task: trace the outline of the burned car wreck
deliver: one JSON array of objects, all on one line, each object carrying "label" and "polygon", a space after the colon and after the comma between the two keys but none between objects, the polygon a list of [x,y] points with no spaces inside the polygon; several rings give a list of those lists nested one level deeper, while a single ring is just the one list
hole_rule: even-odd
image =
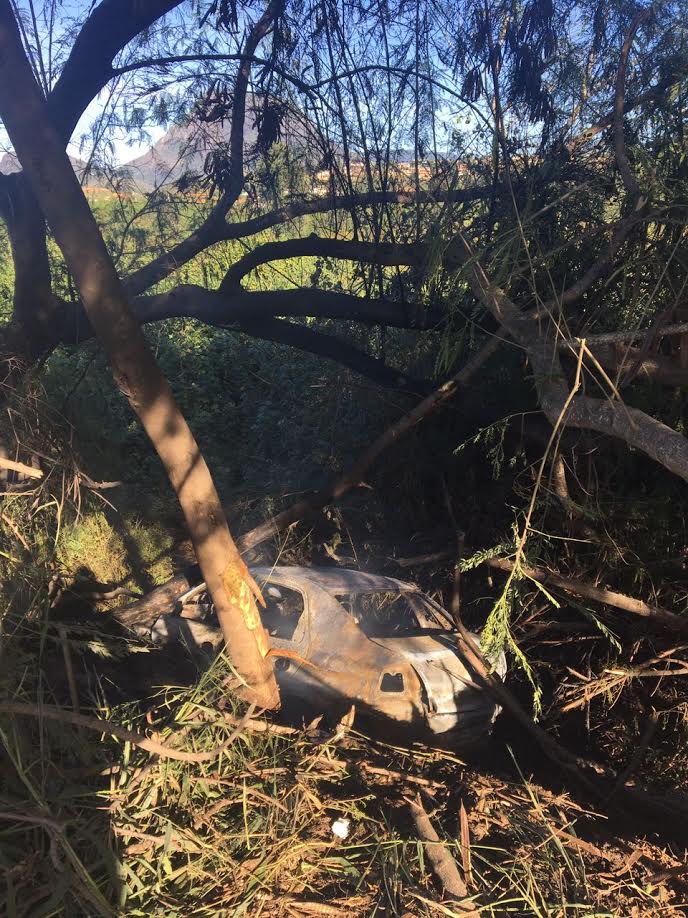
[{"label": "burned car wreck", "polygon": [[[448,613],[413,585],[389,577],[336,568],[276,567],[253,567],[251,572],[262,590],[266,605],[260,614],[269,637],[284,709],[305,717],[325,712],[344,712],[352,703],[359,714],[415,733],[441,735],[462,746],[471,745],[487,736],[500,709],[474,679],[471,670],[458,649],[453,624]],[[211,656],[223,638],[202,584],[181,598],[181,614],[164,614],[154,624],[149,635],[156,644],[182,640],[193,654]],[[492,664],[501,677],[505,674],[506,663],[503,655]]]}]

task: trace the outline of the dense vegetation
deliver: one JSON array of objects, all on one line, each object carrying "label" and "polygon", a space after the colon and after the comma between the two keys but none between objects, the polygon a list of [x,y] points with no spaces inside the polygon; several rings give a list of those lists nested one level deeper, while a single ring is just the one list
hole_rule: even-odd
[{"label": "dense vegetation", "polygon": [[[47,100],[47,112],[66,144],[83,109],[107,86],[81,143],[92,172],[82,175],[87,199],[134,313],[210,468],[235,536],[332,484],[390,425],[418,411],[334,500],[322,500],[253,550],[250,560],[359,567],[416,580],[509,659],[509,706],[498,723],[494,748],[470,768],[447,752],[399,749],[359,737],[345,724],[294,732],[244,720],[246,705],[226,687],[232,671],[224,655],[203,675],[188,656],[155,649],[118,625],[117,615],[195,560],[188,528],[125,386],[114,380],[76,274],[37,206],[32,173],[0,176],[0,338],[3,366],[0,456],[35,470],[5,469],[0,511],[0,856],[9,914],[461,915],[433,882],[408,806],[419,790],[484,915],[682,914],[688,783],[688,698],[685,693],[688,548],[684,507],[688,465],[685,389],[688,382],[686,98],[685,14],[683,4],[437,3],[152,3],[104,0],[92,10],[18,4],[24,45]],[[143,191],[114,159],[114,139],[176,124],[187,130],[176,181]],[[177,753],[209,752],[233,736],[227,752],[206,762],[157,757],[136,743],[149,728]],[[94,745],[94,724],[42,720],[42,709],[103,717],[110,739]],[[330,823],[343,814],[355,825],[351,840],[335,848]],[[252,91],[236,109],[243,77]]]}]

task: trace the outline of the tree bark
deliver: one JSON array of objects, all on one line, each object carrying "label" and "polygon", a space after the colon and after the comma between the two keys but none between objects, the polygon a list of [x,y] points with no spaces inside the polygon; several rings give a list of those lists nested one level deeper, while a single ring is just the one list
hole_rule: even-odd
[{"label": "tree bark", "polygon": [[256,598],[263,600],[232,539],[220,501],[203,456],[145,340],[141,328],[128,307],[124,291],[95,220],[65,152],[61,138],[49,118],[46,104],[26,58],[9,0],[0,0],[0,114],[25,174],[71,271],[90,321],[109,358],[115,380],[137,414],[160,457],[181,504],[203,575],[216,607],[230,657],[246,683],[251,699],[265,708],[279,705],[279,694],[268,654],[268,642],[257,611]]}]

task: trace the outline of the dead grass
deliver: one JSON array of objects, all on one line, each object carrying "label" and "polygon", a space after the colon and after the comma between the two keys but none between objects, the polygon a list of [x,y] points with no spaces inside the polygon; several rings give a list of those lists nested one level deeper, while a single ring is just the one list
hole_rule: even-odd
[{"label": "dead grass", "polygon": [[[513,781],[477,772],[449,752],[418,746],[410,750],[368,740],[350,730],[286,732],[261,720],[250,720],[226,751],[207,763],[188,763],[161,758],[103,734],[43,719],[0,715],[0,869],[7,915],[242,916],[450,916],[462,913],[437,884],[408,812],[408,801],[419,793],[434,825],[453,855],[483,916],[668,916],[684,914],[688,900],[675,880],[652,880],[652,876],[681,864],[679,858],[642,839],[619,840],[580,803],[525,780]],[[145,710],[133,703],[111,708],[98,699],[98,683],[85,678],[83,642],[73,642],[81,692],[91,684],[92,698],[81,697],[82,709],[92,705],[100,717],[150,735],[176,749],[195,752],[214,749],[231,737],[244,710],[225,685],[232,673],[223,657],[193,687],[162,688]],[[16,700],[65,705],[63,659],[49,627],[35,619],[4,642],[3,694]],[[350,836],[340,841],[331,830],[336,818],[350,819]],[[40,669],[30,651],[42,632],[45,641]]]},{"label": "dead grass", "polygon": [[[0,912],[14,918],[43,915],[202,916],[392,916],[420,918],[461,914],[438,884],[409,815],[408,801],[420,793],[426,811],[455,861],[482,916],[625,916],[679,916],[688,910],[688,889],[678,871],[685,865],[685,851],[642,837],[625,836],[566,793],[556,794],[528,778],[482,773],[445,751],[416,747],[410,750],[367,740],[351,731],[286,733],[263,721],[249,723],[224,752],[208,762],[187,763],[161,758],[110,735],[39,717],[0,715]],[[97,581],[129,585],[164,580],[171,573],[170,540],[164,529],[100,508],[101,498],[82,496],[78,469],[58,426],[40,485],[11,494],[3,508],[15,526],[3,526],[0,562],[10,594],[0,610],[0,709],[5,698],[69,710],[73,704],[67,677],[68,662],[46,593],[47,572],[54,562],[68,578],[88,570]],[[133,669],[154,671],[161,654],[85,623],[67,629],[80,708],[185,752],[212,751],[232,737],[244,710],[224,684],[231,671],[223,658],[191,687],[165,687],[141,703],[110,705],[108,680],[130,690]],[[685,705],[670,676],[683,663],[654,653],[623,663],[601,652],[596,673],[569,671],[553,701],[591,719],[597,733],[607,732],[621,771],[645,727],[619,715],[623,698],[648,682],[647,672],[662,668],[662,730],[670,717],[666,747],[649,747],[647,757],[661,756],[651,771],[665,771],[667,783],[685,784],[684,753],[673,740],[685,734]],[[45,442],[44,419],[17,432],[20,459]],[[350,819],[350,836],[340,841],[331,830],[336,818]],[[13,591],[20,579],[26,586],[18,602]]]}]

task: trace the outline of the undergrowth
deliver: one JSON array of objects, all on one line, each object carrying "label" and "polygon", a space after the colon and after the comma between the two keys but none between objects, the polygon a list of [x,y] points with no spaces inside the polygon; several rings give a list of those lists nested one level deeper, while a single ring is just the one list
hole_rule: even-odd
[{"label": "undergrowth", "polygon": [[[62,914],[142,916],[232,915],[269,916],[426,916],[462,914],[460,907],[444,898],[432,875],[426,849],[414,832],[406,801],[419,793],[449,851],[466,872],[470,892],[484,916],[677,915],[678,901],[665,887],[645,880],[663,854],[645,843],[642,855],[610,892],[590,877],[591,872],[613,871],[629,857],[623,844],[576,846],[579,822],[584,827],[587,812],[565,794],[552,794],[526,780],[511,782],[478,774],[451,753],[419,747],[408,750],[368,740],[353,731],[310,729],[298,733],[252,718],[228,686],[235,678],[223,656],[193,686],[166,687],[145,702],[109,706],[102,696],[80,699],[102,719],[102,743],[92,742],[100,731],[46,719],[40,712],[59,704],[60,646],[48,621],[39,616],[32,626],[24,624],[3,646],[3,697],[33,705],[31,716],[9,716],[0,703],[0,734],[5,752],[0,760],[0,856],[7,916]],[[117,726],[150,734],[175,753],[210,753],[206,762],[182,762],[154,755],[109,735]],[[342,841],[331,829],[336,819],[349,819],[350,834]],[[38,667],[30,649],[44,636]],[[468,811],[467,828],[459,828],[459,808]],[[85,666],[76,640],[74,666]],[[139,647],[153,665],[156,652]]]}]

